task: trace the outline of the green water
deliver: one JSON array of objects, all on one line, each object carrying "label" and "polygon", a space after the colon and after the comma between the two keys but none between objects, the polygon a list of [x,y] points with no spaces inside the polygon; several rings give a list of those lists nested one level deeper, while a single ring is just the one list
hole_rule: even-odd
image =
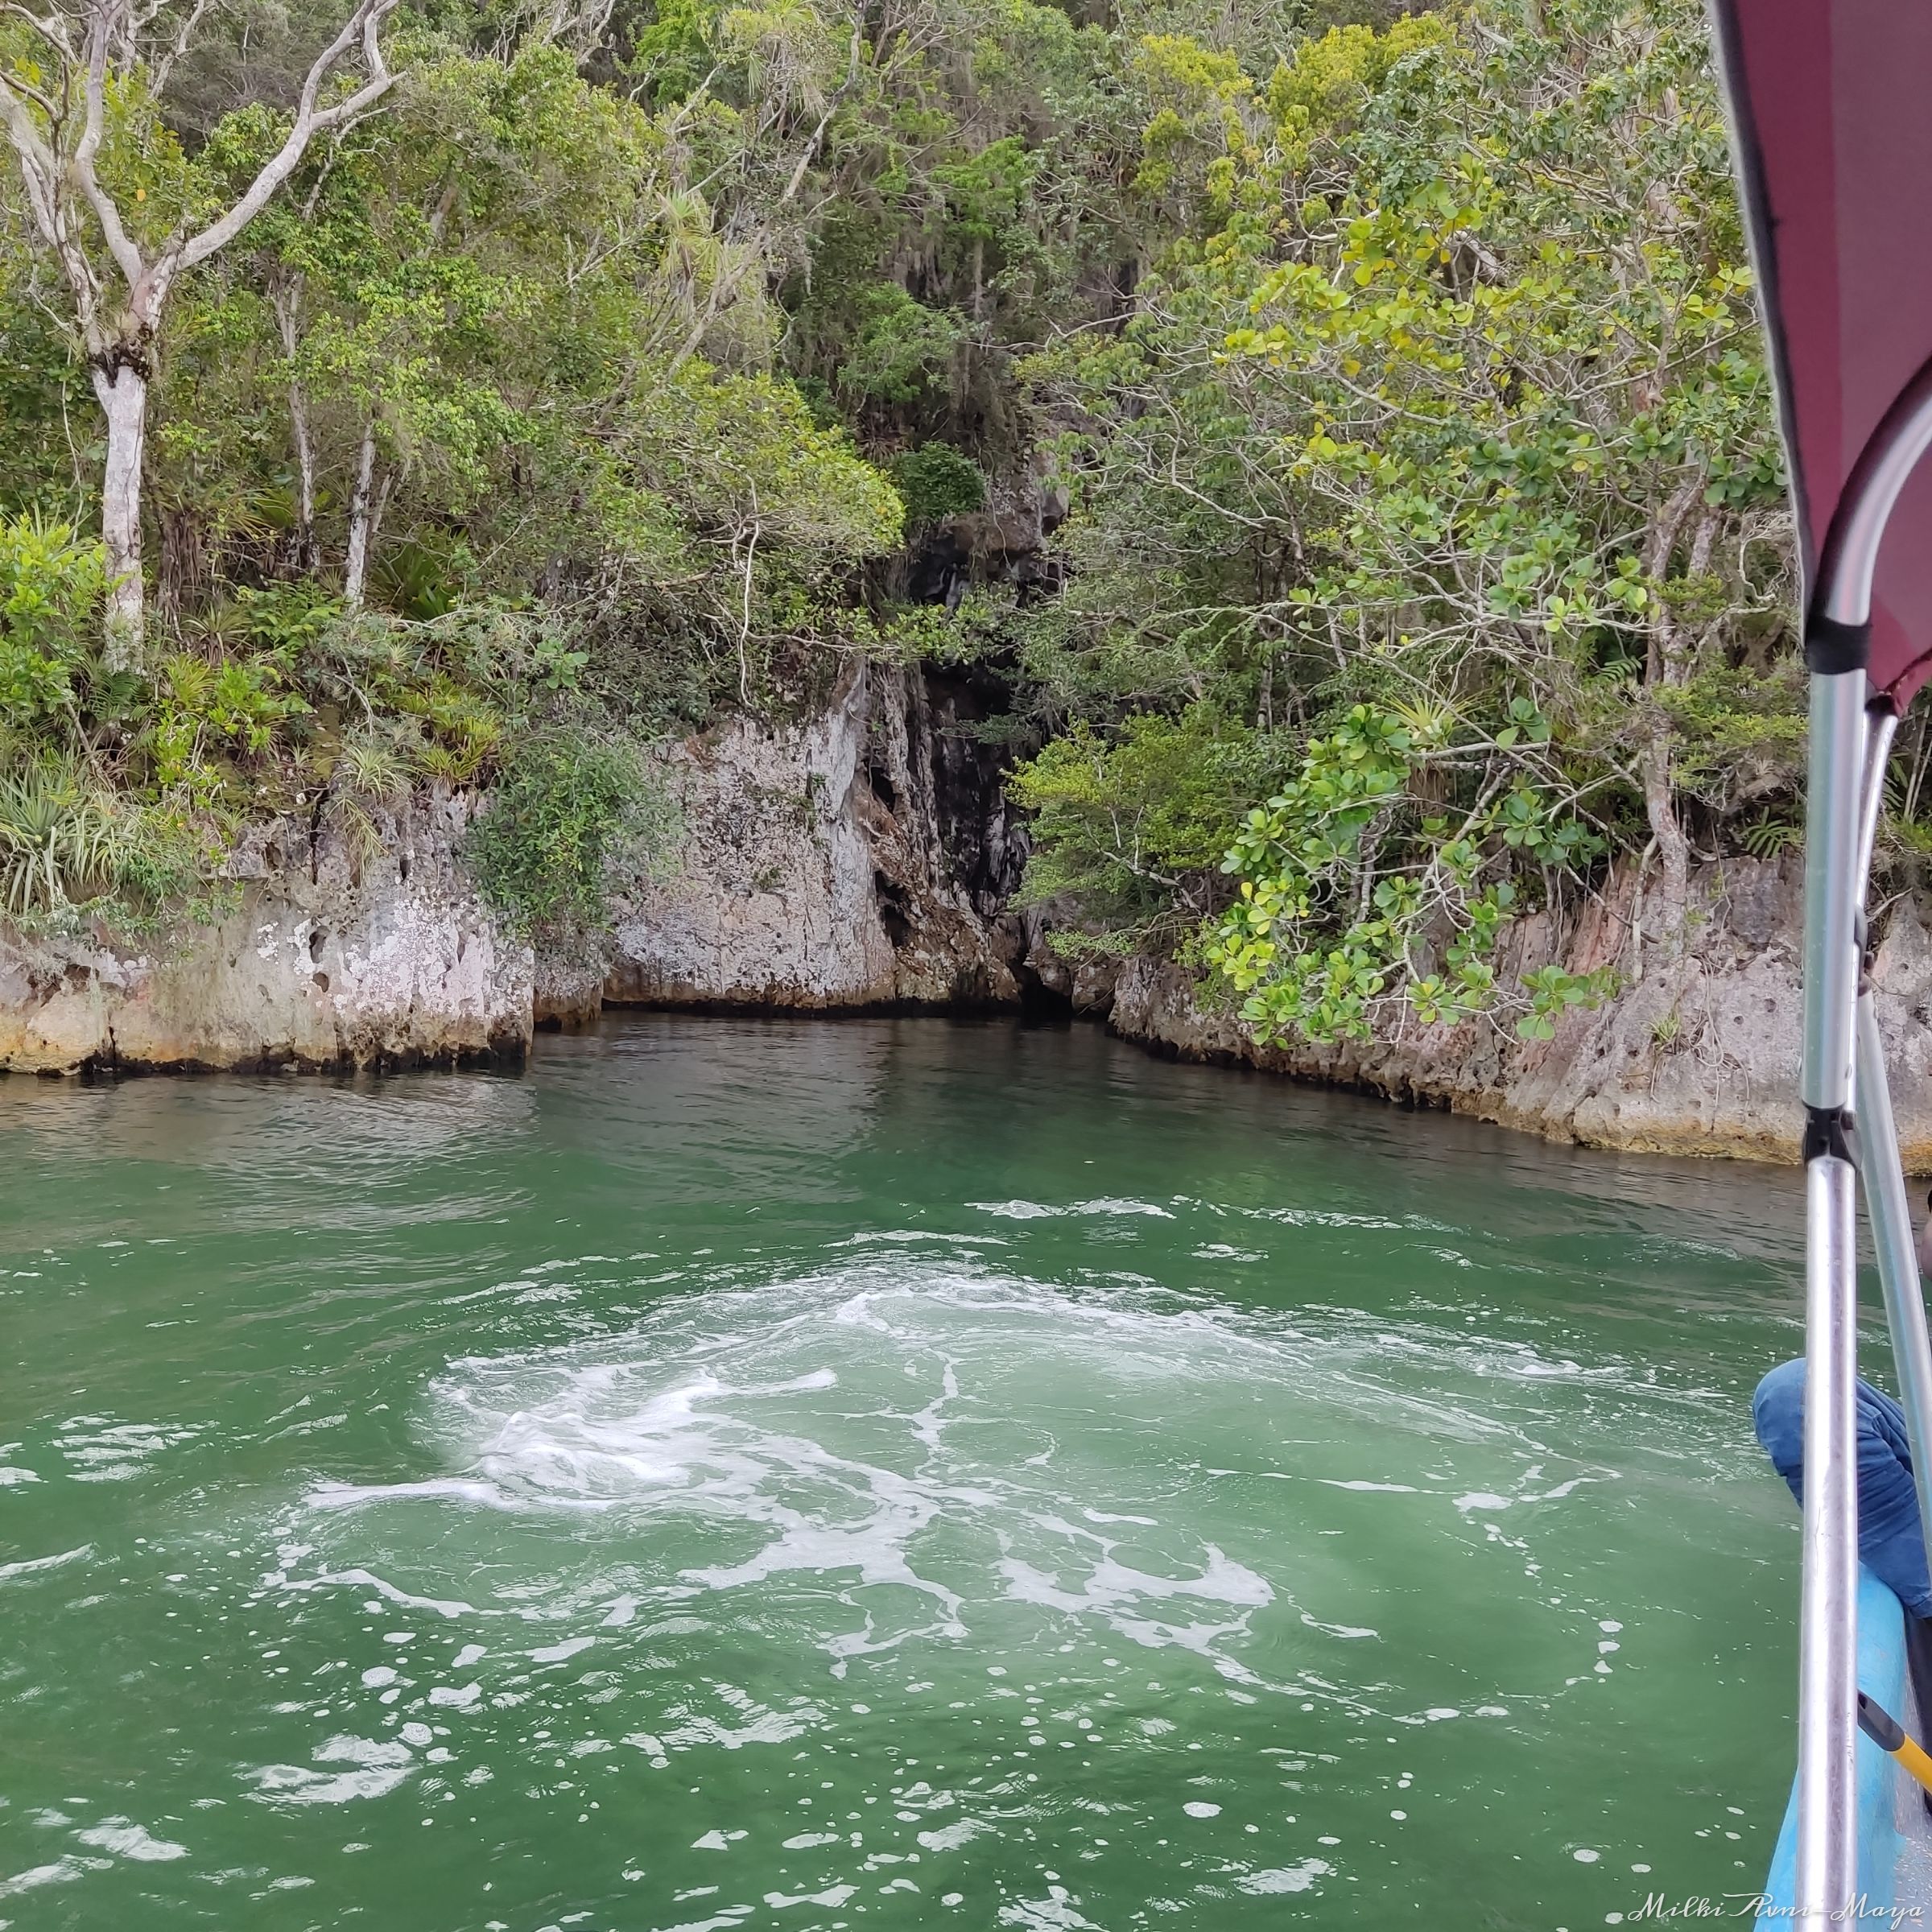
[{"label": "green water", "polygon": [[1796,1347],[1796,1178],[1777,1171],[1581,1154],[1462,1122],[1147,1059],[1096,1032],[922,1022],[771,1024],[647,1017],[545,1042],[526,1077],[0,1084],[0,1923],[19,1928],[378,1928],[386,1932],[982,1927],[1596,1926],[1666,1896],[1749,1891],[1767,1864],[1792,1753],[1796,1516],[1751,1444],[1745,1405],[1757,1374]]}]

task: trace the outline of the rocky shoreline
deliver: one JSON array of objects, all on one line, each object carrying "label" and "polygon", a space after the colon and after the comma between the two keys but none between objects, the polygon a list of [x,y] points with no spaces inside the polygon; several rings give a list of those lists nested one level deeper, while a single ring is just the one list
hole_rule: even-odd
[{"label": "rocky shoreline", "polygon": [[123,1071],[310,1071],[514,1063],[527,1051],[531,1035],[534,964],[530,948],[506,936],[465,879],[456,856],[472,801],[446,792],[414,801],[377,825],[374,848],[298,819],[256,828],[227,867],[239,903],[213,921],[136,945],[94,935],[45,937],[0,933],[0,1069],[62,1075]]},{"label": "rocky shoreline", "polygon": [[[1601,1010],[1567,1015],[1549,1041],[1526,1042],[1486,1018],[1364,1043],[1260,1046],[1236,1015],[1216,1005],[1187,970],[1166,962],[1131,960],[1121,975],[1108,1022],[1121,1036],[1179,1058],[1234,1065],[1469,1116],[1563,1142],[1638,1152],[1795,1162],[1798,1151],[1798,1079],[1802,1030],[1798,950],[1802,863],[1794,857],[1778,861],[1726,861],[1693,876],[1693,929],[1681,952],[1646,947],[1641,974]],[[1873,971],[1901,1144],[1909,1172],[1932,1174],[1932,945],[1913,907],[1896,907]],[[1505,942],[1518,970],[1559,960],[1581,971],[1616,960],[1633,881],[1622,878],[1567,932],[1553,935],[1540,918],[1524,921]]]},{"label": "rocky shoreline", "polygon": [[[1533,914],[1509,930],[1498,969],[1506,979],[1554,960],[1579,972],[1615,964],[1624,990],[1603,1009],[1567,1015],[1549,1041],[1526,1042],[1488,1018],[1341,1046],[1265,1046],[1185,968],[1149,958],[1073,968],[1051,952],[1040,915],[1011,906],[1026,854],[1025,829],[1008,815],[997,759],[971,730],[998,696],[963,676],[870,667],[852,674],[817,717],[774,726],[737,718],[666,750],[662,778],[683,824],[678,863],[623,894],[605,957],[545,959],[504,931],[467,881],[458,854],[473,801],[447,791],[416,799],[357,841],[319,820],[259,828],[230,861],[239,902],[227,915],[149,947],[0,934],[0,1070],[47,1074],[154,1071],[353,1070],[521,1063],[539,1029],[580,1023],[608,1006],[830,1013],[1053,1009],[1095,1019],[1149,1050],[1445,1108],[1560,1141],[1629,1150],[1787,1161],[1796,1158],[1802,858],[1722,861],[1697,870],[1682,931],[1643,939],[1639,879],[1628,869],[1568,919]],[[1891,907],[1873,973],[1909,1167],[1932,1172],[1932,940],[1909,899]]]}]

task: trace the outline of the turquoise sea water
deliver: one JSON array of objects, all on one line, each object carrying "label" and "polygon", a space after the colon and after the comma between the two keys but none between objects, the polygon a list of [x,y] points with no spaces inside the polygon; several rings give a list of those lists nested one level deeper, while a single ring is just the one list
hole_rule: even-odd
[{"label": "turquoise sea water", "polygon": [[764,1023],[641,1015],[542,1042],[526,1075],[0,1084],[0,1926],[35,1929],[374,1927],[382,1932],[809,1932],[844,1927],[1591,1926],[1633,1918],[1647,1899],[1753,1891],[1775,1835],[1793,1752],[1796,1513],[1750,1442],[1748,1393],[1761,1368],[1799,1347],[1796,1175],[1574,1152],[1446,1118],[1147,1058],[1096,1032],[928,1021]]}]

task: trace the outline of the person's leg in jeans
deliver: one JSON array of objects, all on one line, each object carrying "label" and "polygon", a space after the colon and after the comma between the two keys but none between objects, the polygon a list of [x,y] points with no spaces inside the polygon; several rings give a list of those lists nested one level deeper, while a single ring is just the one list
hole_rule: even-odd
[{"label": "person's leg in jeans", "polygon": [[[1903,1413],[1893,1400],[1860,1380],[1856,1385],[1856,1412],[1859,1548],[1861,1561],[1897,1594],[1907,1611],[1919,1618],[1932,1617],[1932,1593]],[[1752,1399],[1753,1419],[1758,1440],[1802,1506],[1805,1364],[1802,1358],[1781,1364],[1763,1377]]]}]

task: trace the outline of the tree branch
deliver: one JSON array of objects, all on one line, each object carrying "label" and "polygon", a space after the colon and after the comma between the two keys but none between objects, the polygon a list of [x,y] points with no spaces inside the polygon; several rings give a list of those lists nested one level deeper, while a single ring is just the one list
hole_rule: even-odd
[{"label": "tree branch", "polygon": [[840,105],[855,90],[859,81],[862,43],[860,24],[855,22],[851,32],[848,72],[844,81],[829,100],[817,125],[807,142],[788,183],[779,199],[780,206],[788,204],[796,198],[832,120]]},{"label": "tree branch", "polygon": [[99,222],[109,251],[132,291],[138,287],[147,267],[137,246],[128,235],[113,199],[100,187],[93,163],[105,132],[105,83],[114,0],[92,0],[89,18],[84,127],[72,160],[72,171]]},{"label": "tree branch", "polygon": [[58,14],[47,18],[35,15],[15,0],[8,0],[8,3],[0,10],[19,19],[41,37],[66,61],[73,62],[75,56],[72,45],[67,38],[65,22]]},{"label": "tree branch", "polygon": [[[174,66],[184,54],[192,34],[211,5],[211,0],[195,0],[186,19],[180,26],[171,47],[157,56],[151,64],[152,91],[158,97],[163,93]],[[158,15],[164,0],[158,0],[148,14],[149,19]]]},{"label": "tree branch", "polygon": [[[249,224],[297,167],[315,134],[346,126],[370,110],[394,84],[378,44],[380,27],[398,0],[361,0],[334,41],[318,56],[303,81],[293,125],[281,148],[263,167],[240,199],[222,217],[184,244],[179,256],[181,266],[192,267],[218,253]],[[328,109],[316,105],[320,89],[338,62],[358,42],[371,77],[362,88]]]},{"label": "tree branch", "polygon": [[84,332],[91,333],[93,314],[101,292],[98,280],[82,250],[74,246],[64,218],[59,184],[60,168],[56,155],[39,134],[27,108],[12,86],[10,77],[0,73],[0,120],[17,155],[31,216],[45,242],[59,262],[73,293]]}]

